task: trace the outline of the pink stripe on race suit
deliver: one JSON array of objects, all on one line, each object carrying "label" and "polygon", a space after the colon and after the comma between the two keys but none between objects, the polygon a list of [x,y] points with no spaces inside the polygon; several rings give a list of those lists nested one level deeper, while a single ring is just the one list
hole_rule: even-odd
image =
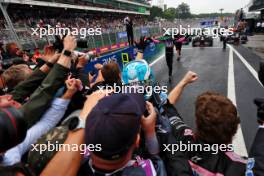
[{"label": "pink stripe on race suit", "polygon": [[200,175],[201,173],[201,176],[224,176],[223,174],[219,173],[213,173],[205,169],[200,166],[193,163],[194,162],[189,161],[189,163],[191,166],[193,171],[194,171],[198,174]]},{"label": "pink stripe on race suit", "polygon": [[233,161],[240,162],[246,164],[247,162],[247,160],[246,160],[242,158],[240,158],[242,157],[233,152],[225,152],[226,155]]},{"label": "pink stripe on race suit", "polygon": [[144,160],[139,157],[136,158],[139,165],[143,170],[144,168],[145,174],[146,172],[146,176],[156,176],[156,172],[154,167],[151,161],[152,160],[146,159],[148,160]]},{"label": "pink stripe on race suit", "polygon": [[155,39],[152,39],[154,43],[160,43],[160,41]]},{"label": "pink stripe on race suit", "polygon": [[193,131],[190,129],[185,129],[184,132],[184,136],[193,136]]},{"label": "pink stripe on race suit", "polygon": [[185,37],[181,37],[183,38],[180,38],[176,41],[179,42],[184,42],[185,41]]}]

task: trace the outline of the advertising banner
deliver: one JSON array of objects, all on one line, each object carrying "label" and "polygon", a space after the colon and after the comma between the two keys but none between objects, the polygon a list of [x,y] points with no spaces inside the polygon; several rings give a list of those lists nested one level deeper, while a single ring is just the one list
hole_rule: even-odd
[{"label": "advertising banner", "polygon": [[127,32],[118,32],[117,35],[118,39],[126,38],[127,36]]},{"label": "advertising banner", "polygon": [[[86,73],[91,72],[91,71],[96,73],[97,71],[94,67],[95,64],[99,63],[103,65],[108,63],[112,61],[115,61],[119,66],[122,71],[123,66],[130,61],[135,59],[137,52],[137,48],[133,47],[126,47],[128,48],[121,49],[117,51],[113,52],[110,53],[97,58],[91,61],[86,65],[85,70]],[[158,56],[160,56],[163,51],[164,53],[164,44],[160,43],[150,43],[144,52],[144,59],[149,63],[150,63],[155,60]]]}]

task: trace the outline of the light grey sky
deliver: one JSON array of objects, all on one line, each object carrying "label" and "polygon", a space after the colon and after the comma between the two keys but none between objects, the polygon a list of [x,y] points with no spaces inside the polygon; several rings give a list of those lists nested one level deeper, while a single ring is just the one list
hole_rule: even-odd
[{"label": "light grey sky", "polygon": [[[176,8],[180,3],[184,2],[190,5],[191,12],[196,14],[203,13],[207,13],[220,12],[219,9],[222,8],[225,10],[222,12],[229,12],[233,13],[238,9],[245,7],[248,3],[249,5],[250,0],[164,0],[164,3],[168,5],[168,7],[174,7]],[[159,0],[153,0],[153,3],[155,3]]]}]

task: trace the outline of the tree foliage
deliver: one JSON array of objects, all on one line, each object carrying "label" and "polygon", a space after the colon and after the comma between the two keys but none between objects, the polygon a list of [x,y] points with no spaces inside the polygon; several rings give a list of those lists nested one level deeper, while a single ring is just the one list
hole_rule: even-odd
[{"label": "tree foliage", "polygon": [[190,18],[191,17],[190,6],[189,5],[185,3],[182,3],[177,7],[178,17],[182,19]]},{"label": "tree foliage", "polygon": [[195,14],[191,14],[190,7],[187,3],[180,3],[177,8],[170,7],[164,11],[161,8],[156,6],[152,6],[152,7],[150,10],[150,14],[149,19],[154,21],[155,17],[161,17],[168,20],[172,21],[177,18],[183,19],[192,18],[209,18],[231,16],[235,15],[232,13],[207,13]]},{"label": "tree foliage", "polygon": [[166,9],[163,13],[163,18],[164,18],[171,21],[175,19],[177,12],[175,8],[170,8]]},{"label": "tree foliage", "polygon": [[154,6],[152,6],[150,10],[150,14],[149,18],[150,20],[154,20],[155,17],[162,17],[163,15],[163,11],[160,7]]}]

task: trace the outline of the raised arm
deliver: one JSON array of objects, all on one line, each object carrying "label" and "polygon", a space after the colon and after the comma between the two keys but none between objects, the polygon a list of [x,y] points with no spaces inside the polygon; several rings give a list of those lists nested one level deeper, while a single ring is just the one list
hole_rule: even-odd
[{"label": "raised arm", "polygon": [[184,77],[176,86],[170,93],[168,97],[169,102],[172,104],[176,104],[176,102],[177,102],[185,87],[189,84],[197,80],[198,78],[197,74],[193,72],[189,71]]},{"label": "raised arm", "polygon": [[[10,94],[12,95],[13,99],[14,100],[20,103],[23,103],[25,99],[31,95],[38,87],[45,78],[49,72],[50,71],[50,67],[46,64],[44,64],[44,65],[34,71],[32,75],[26,80],[17,85],[14,89]],[[49,59],[48,62],[52,64],[56,63],[60,55],[56,54],[54,54],[54,56]]]},{"label": "raised arm", "polygon": [[[43,81],[41,84],[31,96],[28,102],[23,105],[21,109],[30,126],[31,126],[37,122],[50,105],[51,102],[58,89],[64,85],[64,82],[68,75],[69,70],[71,65],[71,57],[63,54],[62,53],[58,61],[53,67],[47,76]],[[65,37],[64,42],[64,50],[70,51],[72,52],[76,47],[76,40],[72,35],[71,37],[70,35]]]},{"label": "raised arm", "polygon": [[[82,158],[81,151],[59,151],[48,164],[45,168],[41,174],[41,176],[47,176],[54,175],[55,172],[57,176],[76,176],[80,167],[81,162]],[[89,114],[93,108],[97,103],[99,100],[108,95],[108,92],[98,91],[90,95],[87,99],[83,108],[83,109],[80,114],[80,118],[84,121],[86,121],[86,119]],[[76,131],[70,131],[66,140],[63,144],[72,144],[80,146],[80,145],[84,143],[84,129],[80,129]],[[59,170],[58,166],[60,166]]]}]

